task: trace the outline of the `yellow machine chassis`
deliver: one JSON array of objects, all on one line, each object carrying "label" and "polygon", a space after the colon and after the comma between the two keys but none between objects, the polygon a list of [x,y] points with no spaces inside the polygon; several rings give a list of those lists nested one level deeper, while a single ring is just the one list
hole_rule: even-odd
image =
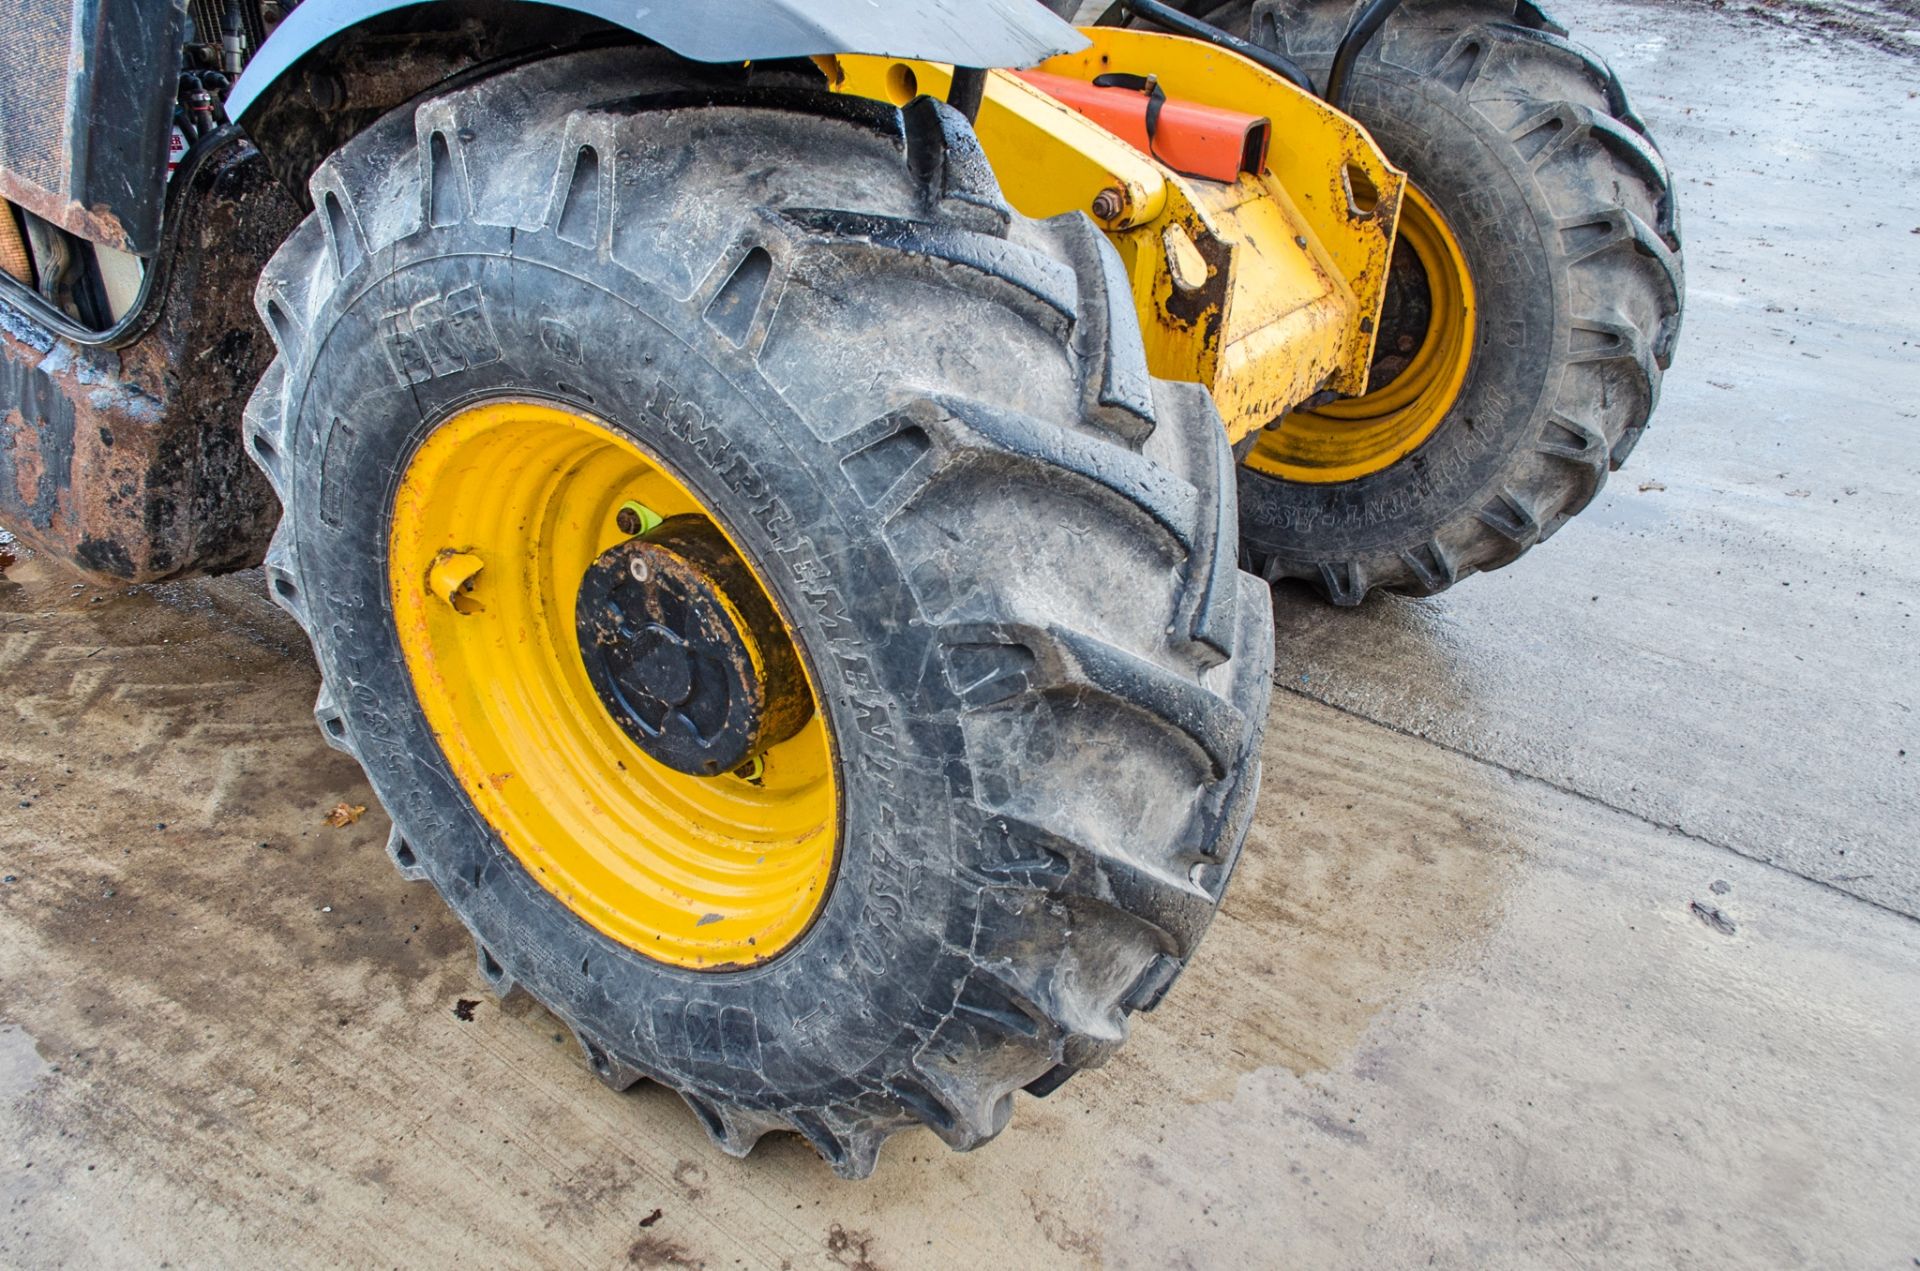
[{"label": "yellow machine chassis", "polygon": [[[1019,211],[1035,218],[1086,210],[1103,226],[1129,271],[1152,373],[1208,385],[1232,440],[1249,436],[1324,389],[1355,397],[1365,392],[1405,181],[1356,122],[1245,57],[1200,41],[1120,28],[1092,27],[1088,49],[1047,60],[1038,70],[1086,80],[1112,71],[1155,76],[1168,96],[1268,117],[1272,126],[1267,171],[1228,184],[1188,178],[1161,165],[1087,118],[1006,71],[990,72],[975,127],[1008,200]],[[945,97],[953,77],[950,66],[866,56],[820,59],[835,89],[899,104],[922,92]]]}]

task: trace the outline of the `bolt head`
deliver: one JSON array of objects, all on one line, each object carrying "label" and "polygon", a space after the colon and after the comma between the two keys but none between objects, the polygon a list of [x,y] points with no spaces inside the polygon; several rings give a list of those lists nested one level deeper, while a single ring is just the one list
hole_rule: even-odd
[{"label": "bolt head", "polygon": [[652,573],[650,563],[642,556],[635,556],[630,563],[629,571],[634,581],[643,584],[648,582]]}]

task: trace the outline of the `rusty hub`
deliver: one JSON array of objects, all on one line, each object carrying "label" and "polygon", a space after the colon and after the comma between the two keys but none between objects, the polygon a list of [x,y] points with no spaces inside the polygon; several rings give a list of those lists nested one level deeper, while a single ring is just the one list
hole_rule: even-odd
[{"label": "rusty hub", "polygon": [[750,571],[721,532],[701,516],[676,516],[603,552],[586,570],[576,603],[576,624],[583,660],[600,700],[625,733],[651,757],[678,771],[706,777],[732,771],[772,746],[795,735],[811,714],[811,698],[792,643]]}]

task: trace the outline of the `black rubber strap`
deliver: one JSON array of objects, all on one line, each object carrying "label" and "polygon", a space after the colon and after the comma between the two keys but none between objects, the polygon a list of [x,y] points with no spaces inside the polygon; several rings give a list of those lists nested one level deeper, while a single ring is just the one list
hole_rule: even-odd
[{"label": "black rubber strap", "polygon": [[1097,76],[1091,82],[1094,87],[1117,88],[1145,93],[1147,97],[1145,124],[1149,156],[1159,160],[1154,144],[1161,112],[1168,98],[1155,77],[1113,72]]},{"label": "black rubber strap", "polygon": [[1159,0],[1117,0],[1095,21],[1098,26],[1127,26],[1131,16],[1173,32],[1233,51],[1270,70],[1309,93],[1316,92],[1311,80],[1295,62],[1276,51],[1234,36]]}]

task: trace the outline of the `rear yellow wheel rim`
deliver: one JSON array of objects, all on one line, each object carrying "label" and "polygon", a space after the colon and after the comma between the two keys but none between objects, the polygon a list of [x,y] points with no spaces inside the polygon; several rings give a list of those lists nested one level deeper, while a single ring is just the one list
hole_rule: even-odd
[{"label": "rear yellow wheel rim", "polygon": [[1385,469],[1415,450],[1432,435],[1459,395],[1469,367],[1476,318],[1474,288],[1461,245],[1435,206],[1415,188],[1409,185],[1401,209],[1395,252],[1411,251],[1426,274],[1432,305],[1431,316],[1418,348],[1404,368],[1388,382],[1362,396],[1290,413],[1260,433],[1246,461],[1252,468],[1286,480],[1316,484],[1348,481]]},{"label": "rear yellow wheel rim", "polygon": [[825,901],[835,862],[839,819],[831,740],[811,668],[806,671],[815,710],[800,731],[733,773],[691,776],[660,764],[631,740],[596,698],[576,636],[575,604],[583,574],[601,553],[632,536],[619,527],[621,507],[637,503],[663,517],[713,514],[685,484],[608,425],[566,410],[528,402],[494,402],[465,410],[438,427],[410,460],[396,498],[389,544],[390,592],[399,639],[423,713],[468,797],[533,878],[587,923],[621,944],[676,967],[718,969],[764,961],[799,939]]}]

